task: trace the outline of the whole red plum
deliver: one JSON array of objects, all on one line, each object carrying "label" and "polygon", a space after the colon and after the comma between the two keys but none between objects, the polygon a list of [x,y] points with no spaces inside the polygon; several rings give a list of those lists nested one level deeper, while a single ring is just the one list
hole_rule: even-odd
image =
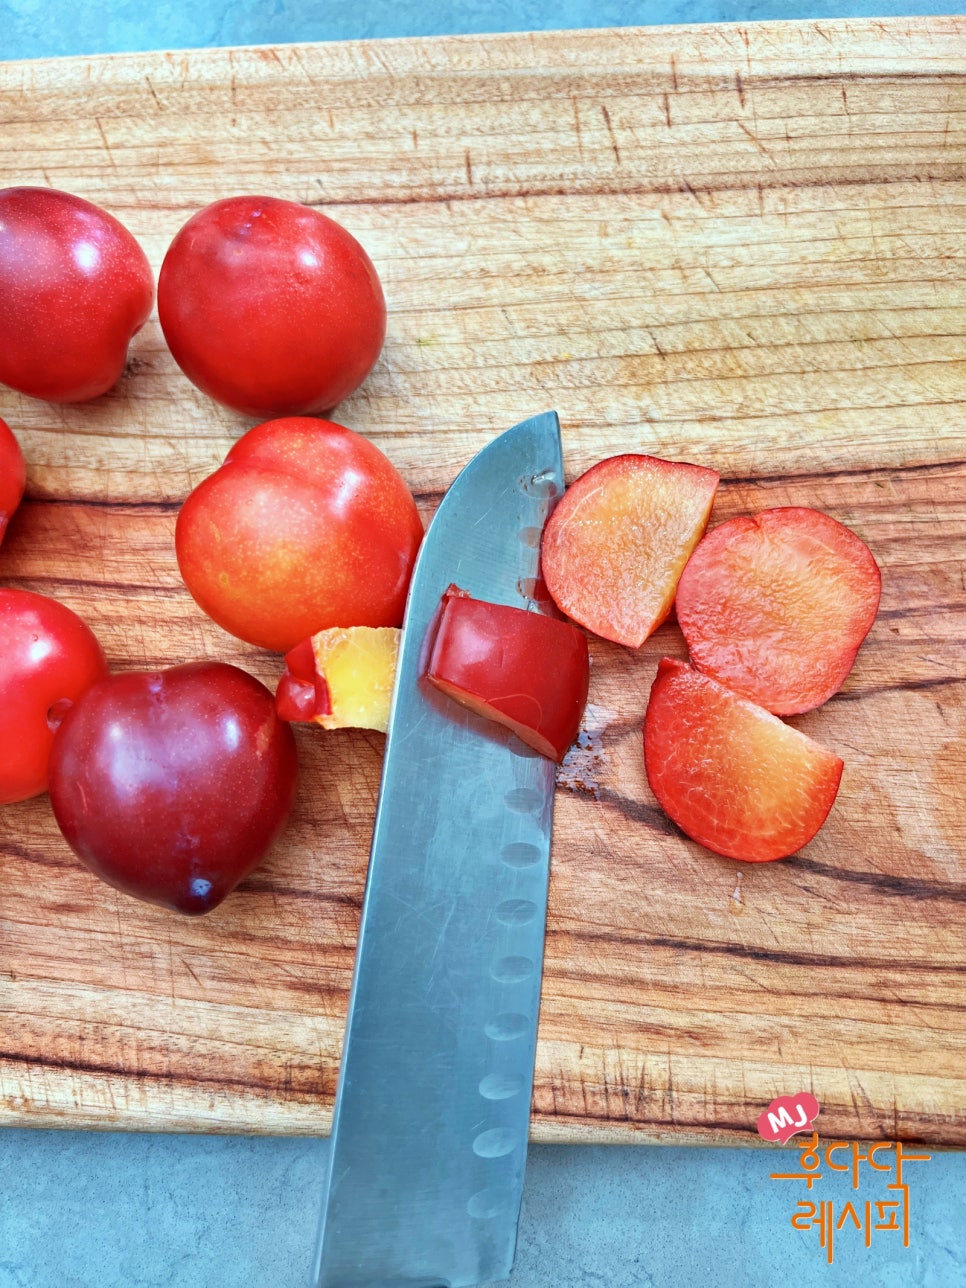
[{"label": "whole red plum", "polygon": [[331,410],[361,384],[377,360],[385,337],[386,309],[381,283],[366,251],[345,228],[312,207],[274,197],[240,196],[215,202],[194,215],[176,235],[164,259],[158,283],[159,319],[170,350],[187,377],[209,396],[242,413],[263,419]]},{"label": "whole red plum", "polygon": [[332,627],[401,625],[412,567],[424,531],[409,487],[386,456],[365,437],[340,425],[312,418],[283,418],[254,427],[233,446],[222,466],[189,494],[176,521],[176,552],[182,575],[194,599],[223,629],[259,647],[285,652],[315,632]]},{"label": "whole red plum", "polygon": [[298,758],[291,728],[276,716],[273,696],[259,681],[237,667],[217,662],[195,662],[162,671],[119,673],[93,686],[67,713],[55,736],[50,761],[50,795],[55,817],[71,848],[98,877],[128,894],[187,914],[202,914],[216,907],[261,860],[282,831],[295,797]]},{"label": "whole red plum", "polygon": [[0,542],[2,542],[8,523],[19,505],[24,492],[26,481],[26,467],[24,457],[18,441],[6,422],[0,419]]},{"label": "whole red plum", "polygon": [[55,402],[82,402],[100,396],[115,384],[123,372],[130,340],[149,318],[155,287],[149,262],[134,236],[113,216],[85,199],[53,189],[24,187],[0,190],[0,381],[22,393]]},{"label": "whole red plum", "polygon": [[20,588],[0,588],[0,806],[41,794],[47,788],[49,761],[55,726],[50,713],[64,703],[77,701],[87,689],[107,675],[108,666],[100,644],[86,623],[60,601]]}]

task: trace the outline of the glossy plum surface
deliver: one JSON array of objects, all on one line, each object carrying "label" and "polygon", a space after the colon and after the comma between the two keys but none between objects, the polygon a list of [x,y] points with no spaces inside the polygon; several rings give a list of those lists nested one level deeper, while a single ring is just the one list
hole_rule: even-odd
[{"label": "glossy plum surface", "polygon": [[17,439],[5,421],[0,418],[0,542],[2,542],[9,521],[19,505],[25,488],[26,478],[26,468],[23,454]]},{"label": "glossy plum surface", "polygon": [[297,774],[296,748],[291,728],[277,717],[272,694],[256,679],[233,665],[198,661],[164,671],[120,673],[96,685],[67,714],[56,735],[50,762],[50,795],[57,822],[73,850],[96,875],[124,892],[186,914],[209,912],[259,863],[284,827],[294,799]]},{"label": "glossy plum surface", "polygon": [[76,701],[90,686],[107,675],[107,664],[101,646],[89,627],[69,607],[49,597],[17,588],[0,588],[0,806],[41,794],[47,787],[48,767],[55,724],[48,716],[56,704]]},{"label": "glossy plum surface", "polygon": [[237,196],[218,201],[195,214],[174,238],[162,265],[158,289],[159,318],[170,350],[187,377],[208,395],[242,413],[256,417],[294,415],[332,409],[362,382],[378,358],[386,330],[386,306],[379,278],[365,250],[346,229],[314,208],[267,196]]},{"label": "glossy plum surface", "polygon": [[560,763],[577,735],[587,700],[589,683],[589,656],[586,638],[578,628],[557,618],[506,605],[477,600],[452,587],[444,595],[426,674],[430,683],[469,709],[506,727],[539,753]]},{"label": "glossy plum surface", "polygon": [[123,373],[130,340],[148,318],[154,297],[154,279],[147,257],[133,235],[112,215],[82,198],[55,189],[25,187],[0,190],[0,381],[27,395],[56,402],[86,401],[107,392]]},{"label": "glossy plum surface", "polygon": [[365,437],[341,425],[305,416],[269,421],[250,430],[235,443],[221,467],[201,482],[184,501],[176,526],[176,552],[183,579],[195,600],[223,629],[259,647],[285,652],[316,632],[333,627],[401,625],[411,572],[423,531],[416,504],[403,478],[385,455]]}]

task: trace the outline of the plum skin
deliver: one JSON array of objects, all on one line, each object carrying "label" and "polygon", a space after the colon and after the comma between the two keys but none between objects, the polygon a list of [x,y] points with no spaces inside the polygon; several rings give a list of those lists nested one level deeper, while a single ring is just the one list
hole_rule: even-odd
[{"label": "plum skin", "polygon": [[294,801],[297,779],[297,754],[292,730],[276,716],[273,695],[257,680],[237,667],[217,662],[195,662],[161,671],[120,673],[98,682],[69,710],[54,738],[50,764],[50,797],[56,820],[72,849],[91,871],[114,887],[142,899],[187,914],[204,914],[218,905],[261,860],[282,831]]},{"label": "plum skin", "polygon": [[154,298],[154,277],[144,251],[129,230],[105,210],[77,196],[51,188],[21,187],[0,190],[0,381],[23,394],[58,403],[84,402],[104,394],[117,383],[124,370],[130,341],[148,319]]},{"label": "plum skin", "polygon": [[108,674],[108,665],[100,643],[85,622],[67,606],[47,596],[19,588],[0,588],[0,806],[26,799],[46,791],[53,733],[49,712],[59,704],[76,702],[86,690]]},{"label": "plum skin", "polygon": [[417,507],[404,479],[381,450],[360,434],[336,423],[305,417],[288,417],[263,423],[249,430],[231,449],[222,465],[193,489],[180,509],[175,532],[176,555],[183,579],[196,603],[223,629],[258,647],[286,653],[307,637],[330,627],[401,626],[411,572],[424,531]]},{"label": "plum skin", "polygon": [[268,195],[242,195],[219,200],[199,211],[178,231],[165,256],[158,282],[158,317],[171,353],[187,377],[206,394],[242,414],[263,418],[319,413],[336,407],[365,380],[381,352],[386,330],[386,304],[379,277],[366,251],[346,229],[313,207]]}]

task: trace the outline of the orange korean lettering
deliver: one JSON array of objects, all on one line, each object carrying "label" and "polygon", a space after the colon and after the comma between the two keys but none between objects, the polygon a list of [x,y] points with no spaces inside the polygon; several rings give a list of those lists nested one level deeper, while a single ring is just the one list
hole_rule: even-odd
[{"label": "orange korean lettering", "polygon": [[791,1218],[791,1224],[795,1229],[807,1232],[812,1225],[816,1210],[816,1205],[808,1201],[799,1200],[796,1206],[796,1211]]}]

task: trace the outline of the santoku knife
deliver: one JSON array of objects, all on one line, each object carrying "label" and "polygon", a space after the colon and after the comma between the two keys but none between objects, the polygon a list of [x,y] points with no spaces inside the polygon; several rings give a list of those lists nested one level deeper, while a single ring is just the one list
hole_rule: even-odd
[{"label": "santoku knife", "polygon": [[547,413],[523,422],[490,443],[462,471],[442,501],[424,539],[411,584],[398,663],[332,1130],[330,1164],[314,1279],[318,1288],[373,1288],[380,1285],[456,1288],[508,1277],[514,1255],[528,1133],[544,939],[555,767],[503,730],[437,693],[421,679],[426,635],[445,589],[453,582],[476,598],[543,611],[536,587],[541,527],[564,484],[557,414]]}]

